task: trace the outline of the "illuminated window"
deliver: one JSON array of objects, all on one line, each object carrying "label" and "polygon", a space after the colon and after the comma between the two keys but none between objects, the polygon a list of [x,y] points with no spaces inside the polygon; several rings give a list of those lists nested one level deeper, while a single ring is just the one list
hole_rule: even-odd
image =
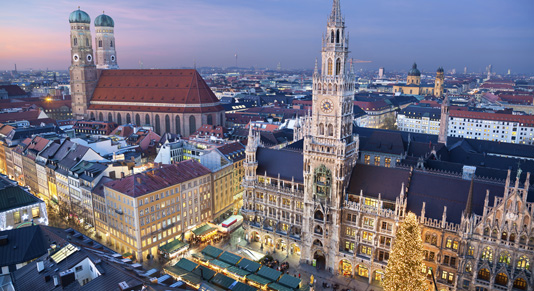
[{"label": "illuminated window", "polygon": [[328,61],[328,75],[332,75],[333,71],[333,62],[330,58]]},{"label": "illuminated window", "polygon": [[368,165],[370,164],[370,155],[365,155],[364,160],[365,164]]},{"label": "illuminated window", "polygon": [[374,165],[376,166],[380,166],[380,158],[379,156],[375,156],[374,161]]},{"label": "illuminated window", "polygon": [[32,217],[35,218],[39,218],[40,216],[40,211],[39,207],[33,207],[32,210]]},{"label": "illuminated window", "polygon": [[385,157],[385,167],[390,167],[391,165],[391,158],[387,157],[386,159]]}]

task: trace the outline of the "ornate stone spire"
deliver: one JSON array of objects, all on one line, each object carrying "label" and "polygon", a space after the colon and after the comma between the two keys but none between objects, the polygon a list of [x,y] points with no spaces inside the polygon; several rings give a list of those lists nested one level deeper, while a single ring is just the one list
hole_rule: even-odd
[{"label": "ornate stone spire", "polygon": [[473,196],[474,182],[474,176],[471,180],[471,182],[467,200],[464,214],[466,217],[470,217],[472,213]]},{"label": "ornate stone spire", "polygon": [[342,20],[340,5],[340,0],[333,0],[332,11],[330,18],[330,21],[333,22],[341,22]]}]

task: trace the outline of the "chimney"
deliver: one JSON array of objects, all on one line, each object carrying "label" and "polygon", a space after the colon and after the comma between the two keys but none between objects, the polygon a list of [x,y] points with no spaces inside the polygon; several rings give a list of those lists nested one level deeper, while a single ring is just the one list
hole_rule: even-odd
[{"label": "chimney", "polygon": [[125,176],[124,172],[121,172],[121,178],[124,178]]},{"label": "chimney", "polygon": [[38,261],[36,265],[37,266],[37,270],[39,273],[44,270],[44,262],[42,261]]},{"label": "chimney", "polygon": [[59,284],[59,279],[57,275],[54,275],[53,278],[54,282],[54,286],[57,287]]},{"label": "chimney", "polygon": [[141,178],[140,177],[136,177],[137,182],[140,184],[141,184]]}]

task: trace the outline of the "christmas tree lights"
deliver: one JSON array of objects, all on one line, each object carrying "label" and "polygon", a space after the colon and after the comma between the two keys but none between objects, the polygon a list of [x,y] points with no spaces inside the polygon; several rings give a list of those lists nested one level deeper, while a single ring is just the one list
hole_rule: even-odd
[{"label": "christmas tree lights", "polygon": [[424,266],[423,261],[423,247],[421,235],[421,231],[416,214],[409,213],[397,229],[395,241],[388,261],[382,286],[385,291],[423,291],[427,290],[428,286],[425,279],[425,275],[422,271]]}]

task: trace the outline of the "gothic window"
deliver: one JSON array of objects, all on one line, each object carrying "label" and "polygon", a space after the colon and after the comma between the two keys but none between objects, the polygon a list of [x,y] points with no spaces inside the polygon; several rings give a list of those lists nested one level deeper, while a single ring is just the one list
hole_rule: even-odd
[{"label": "gothic window", "polygon": [[488,236],[490,232],[490,229],[489,228],[485,228],[484,231],[484,235]]},{"label": "gothic window", "polygon": [[323,231],[321,227],[322,226],[316,225],[314,229],[314,233],[321,235],[323,234]]},{"label": "gothic window", "polygon": [[89,46],[89,42],[88,38],[84,39],[86,40],[86,46]]},{"label": "gothic window", "polygon": [[99,121],[104,121],[103,115],[101,111],[99,114]]},{"label": "gothic window", "polygon": [[489,247],[485,247],[482,253],[482,260],[492,261],[493,257],[493,252],[491,248]]},{"label": "gothic window", "polygon": [[499,258],[499,263],[500,263],[508,265],[510,264],[511,258],[508,252],[505,252],[501,253],[501,254]]},{"label": "gothic window", "polygon": [[91,115],[90,119],[93,120],[95,119],[94,113],[92,112],[91,111]]},{"label": "gothic window", "polygon": [[333,71],[333,63],[332,59],[328,59],[328,71],[327,69],[328,75],[332,75]]},{"label": "gothic window", "polygon": [[126,123],[129,124],[132,122],[131,119],[131,115],[128,113],[127,112],[126,119]]},{"label": "gothic window", "polygon": [[194,116],[192,114],[189,118],[189,134],[193,134],[196,130],[197,129],[196,124],[196,120]]},{"label": "gothic window", "polygon": [[210,114],[208,115],[207,116],[207,124],[209,125],[213,125],[213,118],[211,114]]},{"label": "gothic window", "polygon": [[112,122],[113,121],[112,114],[110,113],[108,113],[108,122]]},{"label": "gothic window", "polygon": [[339,43],[340,41],[340,32],[341,31],[337,30],[336,35],[336,43]]},{"label": "gothic window", "polygon": [[113,41],[110,41],[110,47],[113,47]]},{"label": "gothic window", "polygon": [[328,126],[328,136],[333,136],[334,134],[333,126],[334,125],[330,124]]},{"label": "gothic window", "polygon": [[511,242],[515,242],[515,235],[513,232],[511,235],[510,233],[509,240]]},{"label": "gothic window", "polygon": [[431,244],[436,246],[437,244],[437,236],[434,234],[432,235]]},{"label": "gothic window", "polygon": [[502,240],[507,240],[507,232],[502,232],[501,237]]},{"label": "gothic window", "polygon": [[508,282],[508,278],[505,273],[500,273],[496,276],[495,280],[495,284],[503,286],[506,286]]},{"label": "gothic window", "polygon": [[76,36],[73,40],[73,45],[76,46],[77,46],[77,40]]},{"label": "gothic window", "polygon": [[98,40],[98,47],[102,48],[101,47],[103,46],[103,44],[102,40]]},{"label": "gothic window", "polygon": [[315,169],[314,178],[314,186],[316,195],[321,196],[328,196],[330,195],[331,185],[332,176],[331,172],[326,166],[322,165],[321,166]]},{"label": "gothic window", "polygon": [[120,113],[118,113],[117,116],[117,123],[120,125],[122,125],[122,118]]},{"label": "gothic window", "polygon": [[527,283],[525,279],[521,278],[517,278],[514,282],[513,284],[513,288],[516,289],[523,290],[527,290]]},{"label": "gothic window", "polygon": [[520,269],[529,269],[529,259],[525,256],[521,256],[518,261],[517,264],[517,268]]},{"label": "gothic window", "polygon": [[140,126],[141,125],[140,116],[139,114],[136,114],[135,121],[137,126]]},{"label": "gothic window", "polygon": [[171,133],[171,128],[170,119],[169,115],[166,115],[165,118],[165,125],[166,131],[167,133]]},{"label": "gothic window", "polygon": [[176,132],[177,134],[181,134],[181,126],[180,119],[179,115],[176,115],[175,120]]},{"label": "gothic window", "polygon": [[338,58],[336,61],[336,75],[339,75],[341,72],[341,60]]},{"label": "gothic window", "polygon": [[159,115],[156,115],[155,120],[155,130],[157,134],[161,134],[161,128],[160,119]]},{"label": "gothic window", "polygon": [[497,238],[498,234],[498,230],[495,228],[494,230],[493,228],[492,235],[490,235],[494,238]]},{"label": "gothic window", "polygon": [[472,268],[471,263],[467,263],[466,266],[466,270],[465,268],[466,272],[471,273],[472,272]]},{"label": "gothic window", "polygon": [[150,125],[150,118],[149,114],[146,114],[145,117],[145,125]]},{"label": "gothic window", "polygon": [[331,40],[331,43],[334,43],[335,37],[333,29],[331,32],[331,38],[330,36]]},{"label": "gothic window", "polygon": [[324,126],[321,122],[321,124],[319,124],[319,135],[324,135]]},{"label": "gothic window", "polygon": [[519,243],[524,244],[526,244],[526,236],[524,235],[523,234],[520,238],[520,239]]},{"label": "gothic window", "polygon": [[485,281],[489,281],[490,277],[490,273],[488,269],[484,268],[485,269],[481,269],[478,273],[478,279],[485,280]]}]

